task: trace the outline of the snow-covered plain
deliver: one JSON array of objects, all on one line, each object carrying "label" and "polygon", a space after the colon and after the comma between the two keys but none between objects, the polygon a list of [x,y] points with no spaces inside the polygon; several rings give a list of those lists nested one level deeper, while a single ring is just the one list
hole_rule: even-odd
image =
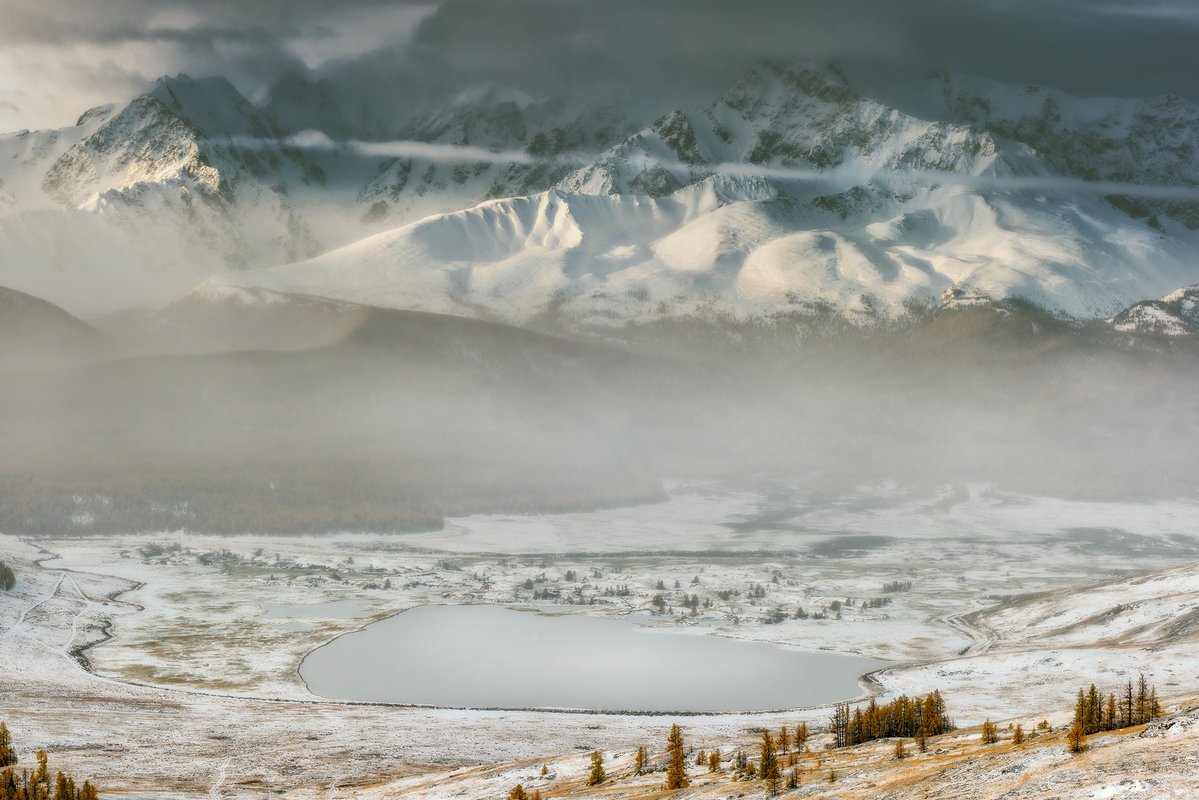
[{"label": "snow-covered plain", "polygon": [[[300,785],[310,794],[410,775],[412,796],[446,797],[452,784],[472,798],[501,794],[551,756],[562,780],[582,777],[586,758],[565,755],[602,748],[621,760],[640,744],[655,744],[674,717],[423,709],[326,702],[309,694],[295,671],[303,655],[333,637],[404,609],[425,604],[495,603],[562,613],[633,618],[650,625],[871,656],[896,663],[864,683],[862,694],[943,691],[960,726],[996,719],[1065,721],[1075,686],[1092,682],[1111,688],[1143,670],[1170,705],[1199,695],[1199,646],[1192,621],[1199,606],[1198,504],[1190,501],[1094,504],[996,493],[983,488],[929,494],[886,485],[821,497],[790,485],[675,484],[664,504],[598,512],[525,517],[480,516],[451,520],[443,532],[384,536],[347,533],[328,537],[212,537],[175,533],[26,541],[0,537],[0,552],[20,573],[16,590],[0,595],[0,701],[24,758],[41,746],[53,752],[57,763],[100,778],[104,787],[159,797],[208,793],[241,795]],[[828,709],[798,709],[781,714],[679,717],[698,746],[749,747],[757,726],[824,722]],[[694,616],[681,607],[682,595],[695,593],[704,601]],[[78,647],[102,642],[82,652],[91,672],[71,657]],[[883,592],[892,580],[912,583],[908,591]],[[668,611],[654,614],[653,595],[662,595]],[[862,602],[876,597],[891,602],[871,609]],[[759,583],[766,596],[749,597]]]}]

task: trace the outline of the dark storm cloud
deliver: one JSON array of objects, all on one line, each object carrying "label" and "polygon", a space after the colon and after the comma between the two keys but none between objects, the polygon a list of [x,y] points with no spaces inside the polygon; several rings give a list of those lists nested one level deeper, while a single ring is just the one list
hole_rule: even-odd
[{"label": "dark storm cloud", "polygon": [[1168,19],[1197,26],[1199,26],[1199,6],[1191,0],[1126,0],[1122,2],[1111,2],[1100,5],[1098,10],[1102,13],[1119,16]]},{"label": "dark storm cloud", "polygon": [[422,24],[416,42],[442,53],[467,72],[499,77],[535,89],[606,87],[626,93],[691,95],[711,93],[763,57],[833,59],[879,74],[919,75],[940,67],[1009,81],[1049,83],[1079,93],[1145,94],[1171,92],[1197,97],[1199,85],[1199,42],[1194,27],[1177,21],[1199,19],[1199,4],[1084,2],[1080,0],[933,0],[752,0],[736,2],[606,0],[598,3],[581,0],[452,0]]},{"label": "dark storm cloud", "polygon": [[384,7],[391,4],[374,0],[346,0],[342,2],[320,2],[316,0],[257,0],[249,3],[224,0],[205,0],[198,2],[183,0],[112,0],[103,3],[86,0],[5,0],[0,5],[4,9],[6,24],[0,27],[0,40],[12,43],[40,43],[103,42],[155,39],[197,41],[267,35],[266,41],[294,36],[320,28],[326,19],[345,13],[349,8]]},{"label": "dark storm cloud", "polygon": [[435,72],[440,85],[492,80],[539,94],[571,92],[580,97],[639,98],[651,106],[703,102],[761,58],[835,59],[863,77],[918,76],[938,67],[1016,82],[1052,84],[1076,93],[1136,95],[1171,92],[1199,100],[1199,4],[1183,0],[695,0],[403,0],[279,0],[186,2],[182,0],[0,0],[0,67],[1,100],[9,100],[18,83],[56,98],[56,106],[99,100],[98,91],[73,85],[70,68],[106,65],[107,74],[128,76],[113,83],[112,94],[121,95],[165,72],[222,73],[252,94],[286,71],[317,71],[382,80],[425,80]]}]

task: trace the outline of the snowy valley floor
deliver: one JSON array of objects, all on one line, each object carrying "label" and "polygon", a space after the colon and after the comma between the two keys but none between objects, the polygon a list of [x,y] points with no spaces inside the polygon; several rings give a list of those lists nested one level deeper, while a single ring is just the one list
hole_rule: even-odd
[{"label": "snowy valley floor", "polygon": [[[1184,500],[1151,504],[1072,502],[991,492],[982,486],[946,495],[875,486],[840,495],[810,495],[786,484],[676,484],[663,505],[536,517],[481,516],[450,520],[444,531],[392,536],[348,534],[323,537],[214,537],[167,534],[28,540],[0,536],[0,556],[19,573],[16,589],[0,596],[0,716],[12,729],[23,764],[37,748],[51,752],[53,766],[96,779],[108,797],[229,796],[503,798],[518,781],[549,796],[652,797],[663,776],[629,776],[633,750],[645,744],[657,758],[671,722],[681,723],[690,746],[754,753],[758,729],[802,722],[823,729],[828,707],[773,713],[682,716],[426,709],[327,701],[310,694],[295,670],[305,654],[338,635],[413,606],[488,602],[560,613],[634,618],[650,625],[869,656],[893,663],[864,682],[861,695],[942,692],[961,731],[936,740],[929,753],[896,763],[890,741],[830,753],[817,735],[798,796],[881,797],[1191,797],[1199,785],[1199,504]],[[1071,758],[1062,743],[1075,689],[1092,682],[1111,690],[1142,671],[1155,683],[1172,717],[1142,729],[1094,737],[1089,753]],[[982,746],[972,728],[987,718],[1031,726],[1045,718],[1055,729],[1025,745]],[[761,797],[760,783],[732,783],[693,768],[698,781],[679,797]],[[592,749],[605,752],[613,781],[593,790],[582,786]],[[694,615],[682,604],[691,593],[702,600]]]}]

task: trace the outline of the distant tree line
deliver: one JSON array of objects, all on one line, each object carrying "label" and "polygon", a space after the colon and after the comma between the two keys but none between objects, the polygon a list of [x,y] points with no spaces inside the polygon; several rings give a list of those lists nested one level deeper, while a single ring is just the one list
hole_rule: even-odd
[{"label": "distant tree line", "polygon": [[[528,470],[468,463],[447,458],[434,464],[418,459],[373,458],[348,459],[300,449],[290,460],[269,459],[263,454],[238,452],[215,463],[150,455],[141,463],[111,463],[111,459],[83,456],[75,463],[34,469],[0,453],[0,530],[19,534],[103,533],[178,530],[212,533],[242,533],[248,530],[268,534],[323,533],[340,530],[391,531],[440,530],[446,517],[478,513],[557,513],[658,502],[664,498],[659,483],[642,475],[608,475],[592,482],[569,472],[536,465]],[[274,445],[263,448],[275,455]]]},{"label": "distant tree line", "polygon": [[1105,697],[1092,682],[1088,690],[1079,688],[1076,699],[1073,722],[1068,733],[1068,747],[1071,752],[1077,753],[1086,750],[1086,735],[1144,724],[1161,715],[1162,710],[1154,688],[1141,673],[1135,688],[1131,679],[1122,688],[1119,695],[1111,691]]},{"label": "distant tree line", "polygon": [[849,703],[841,703],[836,706],[830,720],[830,732],[833,737],[835,747],[846,747],[884,738],[899,737],[918,738],[942,734],[953,729],[952,721],[947,715],[944,701],[939,691],[935,691],[926,696],[913,699],[903,694],[890,703],[880,705],[872,698],[864,711],[860,706],[851,712]]},{"label": "distant tree line", "polygon": [[10,732],[4,723],[0,722],[0,773],[0,800],[98,800],[97,788],[88,780],[77,786],[75,779],[59,771],[52,779],[46,751],[38,751],[35,757],[37,765],[33,771],[25,770],[17,771],[14,767],[17,759]]}]

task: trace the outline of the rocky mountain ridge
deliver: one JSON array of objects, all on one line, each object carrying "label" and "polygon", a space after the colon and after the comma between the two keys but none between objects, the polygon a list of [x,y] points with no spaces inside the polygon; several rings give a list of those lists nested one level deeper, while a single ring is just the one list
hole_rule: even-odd
[{"label": "rocky mountain ridge", "polygon": [[[278,87],[271,99],[256,107],[223,78],[170,78],[123,108],[89,111],[72,130],[0,136],[0,227],[1,283],[44,296],[84,315],[168,302],[211,275],[217,282],[495,318],[519,324],[553,315],[572,328],[708,316],[746,320],[821,315],[867,324],[943,305],[1021,298],[1064,317],[1106,318],[1133,304],[1195,282],[1195,147],[1199,110],[1176,98],[1074,98],[1057,91],[939,75],[913,90],[922,100],[906,105],[853,85],[836,65],[761,64],[705,109],[668,111],[643,129],[618,109],[531,98],[516,90],[486,85],[397,113],[403,140],[366,150],[352,142],[309,136],[299,126],[345,130],[341,107],[309,86]],[[1177,197],[1080,189],[1081,180],[1175,187]]]}]

